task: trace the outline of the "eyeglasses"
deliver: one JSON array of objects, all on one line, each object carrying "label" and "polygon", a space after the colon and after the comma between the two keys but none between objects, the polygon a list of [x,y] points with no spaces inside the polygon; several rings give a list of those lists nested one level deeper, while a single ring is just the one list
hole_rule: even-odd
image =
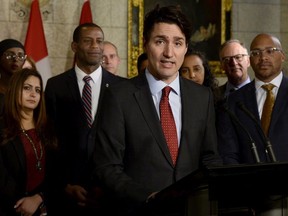
[{"label": "eyeglasses", "polygon": [[269,47],[271,48],[266,48],[261,50],[259,49],[251,50],[250,52],[250,56],[253,57],[260,57],[261,54],[262,56],[265,52],[268,56],[273,56],[275,52],[281,52],[283,51],[279,49],[274,47]]},{"label": "eyeglasses", "polygon": [[28,55],[26,55],[22,53],[14,54],[16,53],[10,52],[6,52],[8,53],[4,53],[5,58],[8,60],[14,60],[16,59],[20,61],[25,61],[27,56]]},{"label": "eyeglasses", "polygon": [[238,63],[242,62],[244,57],[245,56],[249,56],[246,54],[239,54],[237,55],[224,57],[223,56],[222,61],[224,64],[228,64],[233,60],[234,60]]}]

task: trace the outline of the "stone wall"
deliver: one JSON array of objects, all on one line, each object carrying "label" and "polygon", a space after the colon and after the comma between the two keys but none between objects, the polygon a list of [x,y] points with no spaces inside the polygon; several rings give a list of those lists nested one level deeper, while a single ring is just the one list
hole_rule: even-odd
[{"label": "stone wall", "polygon": [[[61,73],[68,69],[72,66],[74,55],[70,47],[73,31],[79,23],[83,0],[39,0],[40,4],[40,9],[42,13],[42,17],[48,50],[52,71],[54,75]],[[120,75],[125,77],[127,73],[127,0],[90,0],[92,13],[93,17],[93,21],[102,27],[105,35],[105,39],[113,42],[118,48],[121,61]],[[30,5],[31,0],[0,0],[0,40],[8,38],[13,38],[19,40],[24,44],[26,35],[29,17]]]},{"label": "stone wall", "polygon": [[[274,34],[279,37],[282,42],[285,53],[288,48],[288,27],[287,23],[288,17],[288,0],[233,0],[232,17],[232,37],[244,41],[249,48],[251,40],[259,33],[265,32]],[[82,6],[84,0],[39,0],[41,9],[49,55],[51,65],[53,74],[58,74],[66,70],[71,67],[73,60],[73,53],[70,47],[74,28],[78,25]],[[114,42],[118,48],[121,59],[120,75],[126,77],[127,75],[127,28],[128,0],[90,0],[93,17],[93,21],[103,28],[105,35],[105,39]],[[7,38],[14,38],[19,40],[24,43],[26,35],[31,0],[0,0],[0,40]],[[220,83],[226,82],[226,78],[219,78]],[[253,72],[250,70],[249,74],[254,77]]]},{"label": "stone wall", "polygon": [[[232,17],[232,37],[243,41],[249,50],[250,44],[252,40],[257,34],[262,33],[269,33],[274,35],[278,37],[282,43],[283,49],[286,54],[288,47],[288,27],[287,23],[288,19],[288,0],[233,0]],[[254,79],[254,74],[252,69],[250,67],[249,73],[250,77]],[[220,83],[224,83],[226,80],[226,78],[219,78]],[[284,65],[287,67],[287,59]]]}]

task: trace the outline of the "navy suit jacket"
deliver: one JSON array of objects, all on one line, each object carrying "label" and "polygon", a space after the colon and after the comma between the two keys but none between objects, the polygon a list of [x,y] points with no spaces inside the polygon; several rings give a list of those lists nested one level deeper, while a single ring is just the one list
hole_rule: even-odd
[{"label": "navy suit jacket", "polygon": [[[260,131],[261,126],[256,97],[255,81],[253,81],[232,94],[228,99],[228,108],[232,111],[249,133],[254,141],[256,142],[256,146],[260,157],[261,162],[267,162],[269,159],[265,151],[266,147],[262,134]],[[223,158],[224,163],[255,163],[251,149],[251,142],[247,133],[239,125],[232,121],[228,114],[224,110],[220,110],[218,115],[217,126],[218,134],[219,152]],[[273,147],[276,158],[279,161],[288,161],[288,98],[288,78],[284,76],[283,77],[281,84],[279,88],[272,114],[269,132],[268,136]],[[254,115],[257,120],[257,124],[244,112],[240,109],[239,102],[240,102]]]},{"label": "navy suit jacket", "polygon": [[215,117],[212,93],[210,89],[180,77],[180,85],[182,109],[182,123],[181,138],[177,162],[174,168],[172,161],[155,107],[146,77],[144,73],[135,78],[122,82],[106,91],[99,121],[99,128],[97,131],[94,159],[96,169],[95,172],[97,176],[112,192],[114,197],[122,198],[116,203],[126,203],[130,207],[144,202],[148,196],[153,192],[159,191],[172,184],[200,167],[200,166],[215,163],[219,163],[219,158],[217,152],[217,141],[214,117]]},{"label": "navy suit jacket", "polygon": [[[54,123],[55,128],[59,144],[61,161],[59,165],[62,169],[63,180],[63,184],[78,184],[88,188],[90,181],[90,173],[91,167],[89,161],[91,157],[95,143],[95,126],[98,116],[97,111],[91,129],[88,127],[83,108],[75,70],[73,68],[61,74],[51,78],[48,80],[45,91],[45,95],[47,111],[49,118],[51,118]],[[102,68],[102,81],[98,106],[98,110],[102,102],[103,92],[111,85],[124,79],[108,72]]]}]

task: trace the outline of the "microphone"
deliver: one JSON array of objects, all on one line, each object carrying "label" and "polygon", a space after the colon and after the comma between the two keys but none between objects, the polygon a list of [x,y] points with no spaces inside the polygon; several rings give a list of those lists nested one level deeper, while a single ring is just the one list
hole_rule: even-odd
[{"label": "microphone", "polygon": [[262,140],[263,140],[266,145],[266,149],[268,153],[269,159],[273,162],[277,162],[273,149],[272,145],[269,138],[267,137],[259,123],[255,116],[250,112],[242,102],[237,102],[237,104],[243,112],[244,112],[253,120],[255,124],[258,129],[258,132],[260,132]]},{"label": "microphone", "polygon": [[259,156],[255,142],[248,131],[245,127],[239,120],[235,115],[228,107],[224,105],[223,108],[229,115],[236,124],[239,125],[246,134],[248,137],[250,141],[252,154],[256,163],[260,163],[260,160]]}]

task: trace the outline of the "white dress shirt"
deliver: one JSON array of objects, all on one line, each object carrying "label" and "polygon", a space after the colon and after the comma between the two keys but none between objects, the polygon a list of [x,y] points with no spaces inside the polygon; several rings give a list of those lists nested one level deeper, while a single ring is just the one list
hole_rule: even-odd
[{"label": "white dress shirt", "polygon": [[80,94],[82,98],[82,93],[85,82],[83,80],[84,77],[88,75],[93,79],[90,82],[90,83],[92,90],[92,116],[94,122],[95,113],[96,115],[98,105],[101,87],[102,77],[102,67],[100,66],[94,71],[90,74],[87,74],[83,71],[76,65],[75,66],[75,70],[80,93]]},{"label": "white dress shirt", "polygon": [[[265,104],[266,96],[266,92],[261,86],[269,83],[263,83],[265,82],[258,80],[260,79],[255,78],[255,79],[256,97],[258,106],[259,118],[261,119],[263,108],[264,102]],[[275,95],[275,99],[276,99],[279,88],[282,80],[283,76],[282,72],[270,82],[268,82],[272,84],[275,86],[272,90],[273,94]]]},{"label": "white dress shirt", "polygon": [[[182,116],[181,111],[181,96],[180,91],[179,76],[179,72],[178,75],[174,81],[169,84],[169,85],[172,89],[169,95],[169,101],[172,111],[177,131],[178,145],[178,147],[180,143],[181,133],[182,122],[181,117]],[[158,80],[148,72],[147,68],[145,72],[149,86],[152,96],[156,110],[158,114],[160,121],[160,113],[159,106],[162,95],[162,89],[168,85],[164,82],[160,80]]]}]

